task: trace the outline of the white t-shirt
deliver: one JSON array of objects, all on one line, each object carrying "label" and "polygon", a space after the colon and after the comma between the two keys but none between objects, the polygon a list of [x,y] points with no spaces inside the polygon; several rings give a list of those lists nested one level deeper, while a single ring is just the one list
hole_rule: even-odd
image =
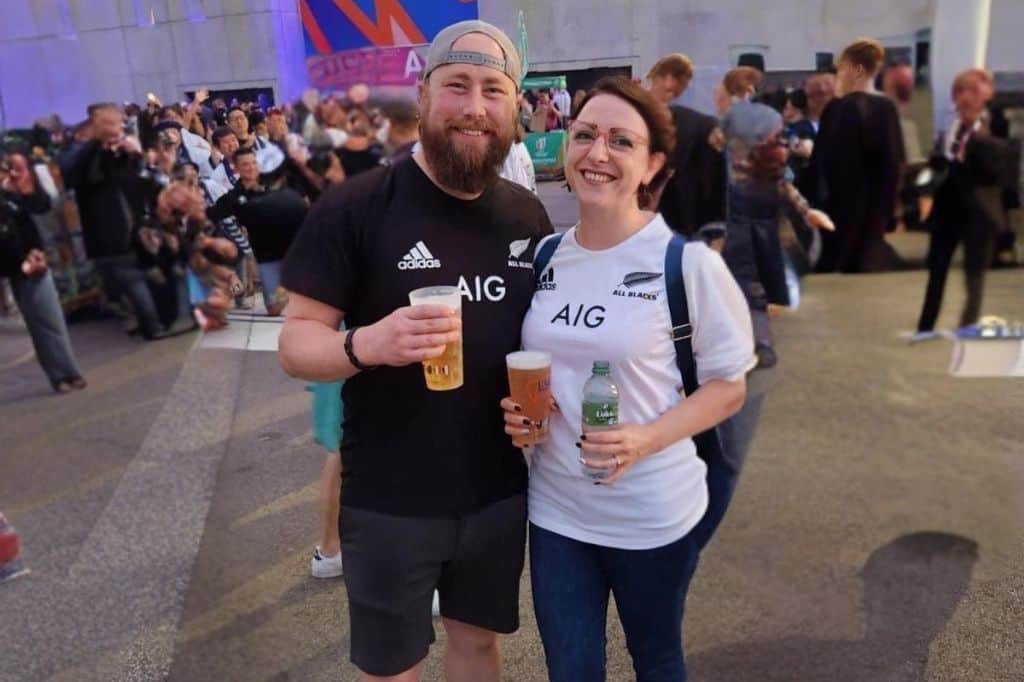
[{"label": "white t-shirt", "polygon": [[[582,390],[596,360],[611,361],[611,378],[620,390],[619,423],[650,423],[681,401],[682,382],[670,333],[671,319],[665,292],[664,257],[672,232],[659,214],[648,225],[622,243],[602,251],[587,251],[575,241],[575,227],[566,233],[541,277],[523,326],[522,348],[552,353],[552,392],[562,412],[551,417],[549,439],[532,453],[529,492],[529,517],[539,527],[583,542],[624,549],[650,549],[674,542],[692,530],[707,507],[706,468],[691,439],[682,440],[638,463],[614,484],[597,486],[582,473],[576,442],[581,432]],[[715,379],[738,380],[754,365],[752,327],[747,302],[720,256],[701,242],[687,244],[682,261],[699,383]]]},{"label": "white t-shirt", "polygon": [[511,146],[499,173],[501,177],[522,186],[536,194],[537,190],[533,162],[526,145],[520,141]]}]

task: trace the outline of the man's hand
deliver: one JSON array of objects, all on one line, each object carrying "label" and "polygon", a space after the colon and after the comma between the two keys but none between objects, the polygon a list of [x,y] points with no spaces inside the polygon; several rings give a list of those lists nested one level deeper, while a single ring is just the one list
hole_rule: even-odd
[{"label": "man's hand", "polygon": [[721,153],[724,150],[726,142],[725,136],[722,130],[716,126],[710,133],[707,141],[710,147]]},{"label": "man's hand", "polygon": [[48,266],[45,254],[40,249],[32,249],[26,256],[21,267],[22,273],[27,277],[34,277],[47,272]]},{"label": "man's hand", "polygon": [[138,139],[132,136],[124,136],[120,140],[115,148],[115,150],[131,155],[142,155],[143,151],[140,143]]},{"label": "man's hand", "polygon": [[288,146],[288,155],[294,162],[300,166],[305,166],[309,158],[308,149],[301,145],[297,144]]},{"label": "man's hand", "polygon": [[205,202],[200,192],[195,188],[176,183],[172,183],[159,194],[157,202],[157,216],[163,222],[169,224],[177,222],[182,216],[201,222],[206,222]]},{"label": "man's hand", "polygon": [[202,88],[197,91],[193,101],[196,106],[200,106],[209,99],[210,95],[210,91],[206,88]]},{"label": "man's hand", "polygon": [[817,229],[831,232],[835,230],[835,225],[828,215],[822,211],[817,209],[810,209],[805,216],[805,219],[810,226]]},{"label": "man's hand", "polygon": [[446,344],[456,342],[461,338],[461,319],[457,312],[445,306],[433,305],[419,305],[400,308],[376,323],[360,329],[355,335],[353,342],[355,355],[364,364],[400,367],[439,357],[443,354]]}]

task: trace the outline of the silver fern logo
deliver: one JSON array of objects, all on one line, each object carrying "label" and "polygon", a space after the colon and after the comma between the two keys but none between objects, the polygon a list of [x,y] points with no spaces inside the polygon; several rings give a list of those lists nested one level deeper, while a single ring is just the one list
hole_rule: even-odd
[{"label": "silver fern logo", "polygon": [[509,246],[508,266],[513,268],[532,269],[532,262],[522,260],[522,256],[526,253],[530,246],[531,238],[512,241]]},{"label": "silver fern logo", "polygon": [[650,301],[658,300],[659,292],[636,291],[635,288],[642,285],[660,281],[662,278],[662,273],[658,272],[631,272],[624,277],[623,280],[612,292],[613,296],[628,298],[633,298]]},{"label": "silver fern logo", "polygon": [[531,239],[527,238],[526,239],[518,240],[511,242],[509,246],[510,257],[518,259],[529,247]]},{"label": "silver fern logo", "polygon": [[642,284],[656,280],[662,277],[662,273],[658,272],[633,272],[626,275],[620,285],[631,289]]}]

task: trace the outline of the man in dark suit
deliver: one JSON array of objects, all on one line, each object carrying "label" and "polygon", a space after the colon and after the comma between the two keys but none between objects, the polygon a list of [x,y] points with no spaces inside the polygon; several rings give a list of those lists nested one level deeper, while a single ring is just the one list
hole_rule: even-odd
[{"label": "man in dark suit", "polygon": [[677,133],[677,143],[672,162],[675,174],[668,180],[660,199],[658,209],[672,229],[690,237],[704,224],[724,220],[725,164],[723,154],[708,144],[709,137],[718,124],[717,119],[687,107],[670,104],[685,91],[693,75],[693,62],[683,54],[671,54],[659,60],[647,74],[652,94],[670,107]]},{"label": "man in dark suit", "polygon": [[962,240],[964,246],[964,263],[967,300],[959,322],[960,327],[974,325],[980,317],[985,273],[991,261],[997,235],[1004,229],[1005,214],[1002,203],[1002,192],[1014,170],[1014,153],[1008,142],[991,136],[984,114],[987,101],[993,96],[992,76],[984,69],[967,69],[955,78],[951,91],[959,117],[949,129],[938,136],[930,164],[942,179],[936,190],[934,207],[929,219],[931,238],[928,257],[929,275],[926,293],[914,342],[935,338],[934,328],[941,306],[947,274],[956,248]]},{"label": "man in dark suit", "polygon": [[143,188],[146,182],[142,179],[143,155],[139,140],[125,135],[123,112],[114,103],[97,103],[88,106],[88,119],[79,131],[78,142],[62,155],[59,162],[65,186],[75,191],[86,251],[101,276],[107,296],[113,299],[122,294],[127,299],[138,321],[139,330],[146,339],[155,339],[166,335],[148,283],[138,262],[138,231],[145,213]]}]

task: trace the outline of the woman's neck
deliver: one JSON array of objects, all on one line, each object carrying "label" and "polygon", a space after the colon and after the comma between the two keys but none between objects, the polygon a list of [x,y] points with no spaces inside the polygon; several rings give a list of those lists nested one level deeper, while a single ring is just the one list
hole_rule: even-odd
[{"label": "woman's neck", "polygon": [[611,248],[623,242],[648,224],[653,216],[651,212],[641,210],[634,205],[630,206],[601,207],[580,205],[580,219],[576,227],[576,242],[588,250],[600,251]]}]

